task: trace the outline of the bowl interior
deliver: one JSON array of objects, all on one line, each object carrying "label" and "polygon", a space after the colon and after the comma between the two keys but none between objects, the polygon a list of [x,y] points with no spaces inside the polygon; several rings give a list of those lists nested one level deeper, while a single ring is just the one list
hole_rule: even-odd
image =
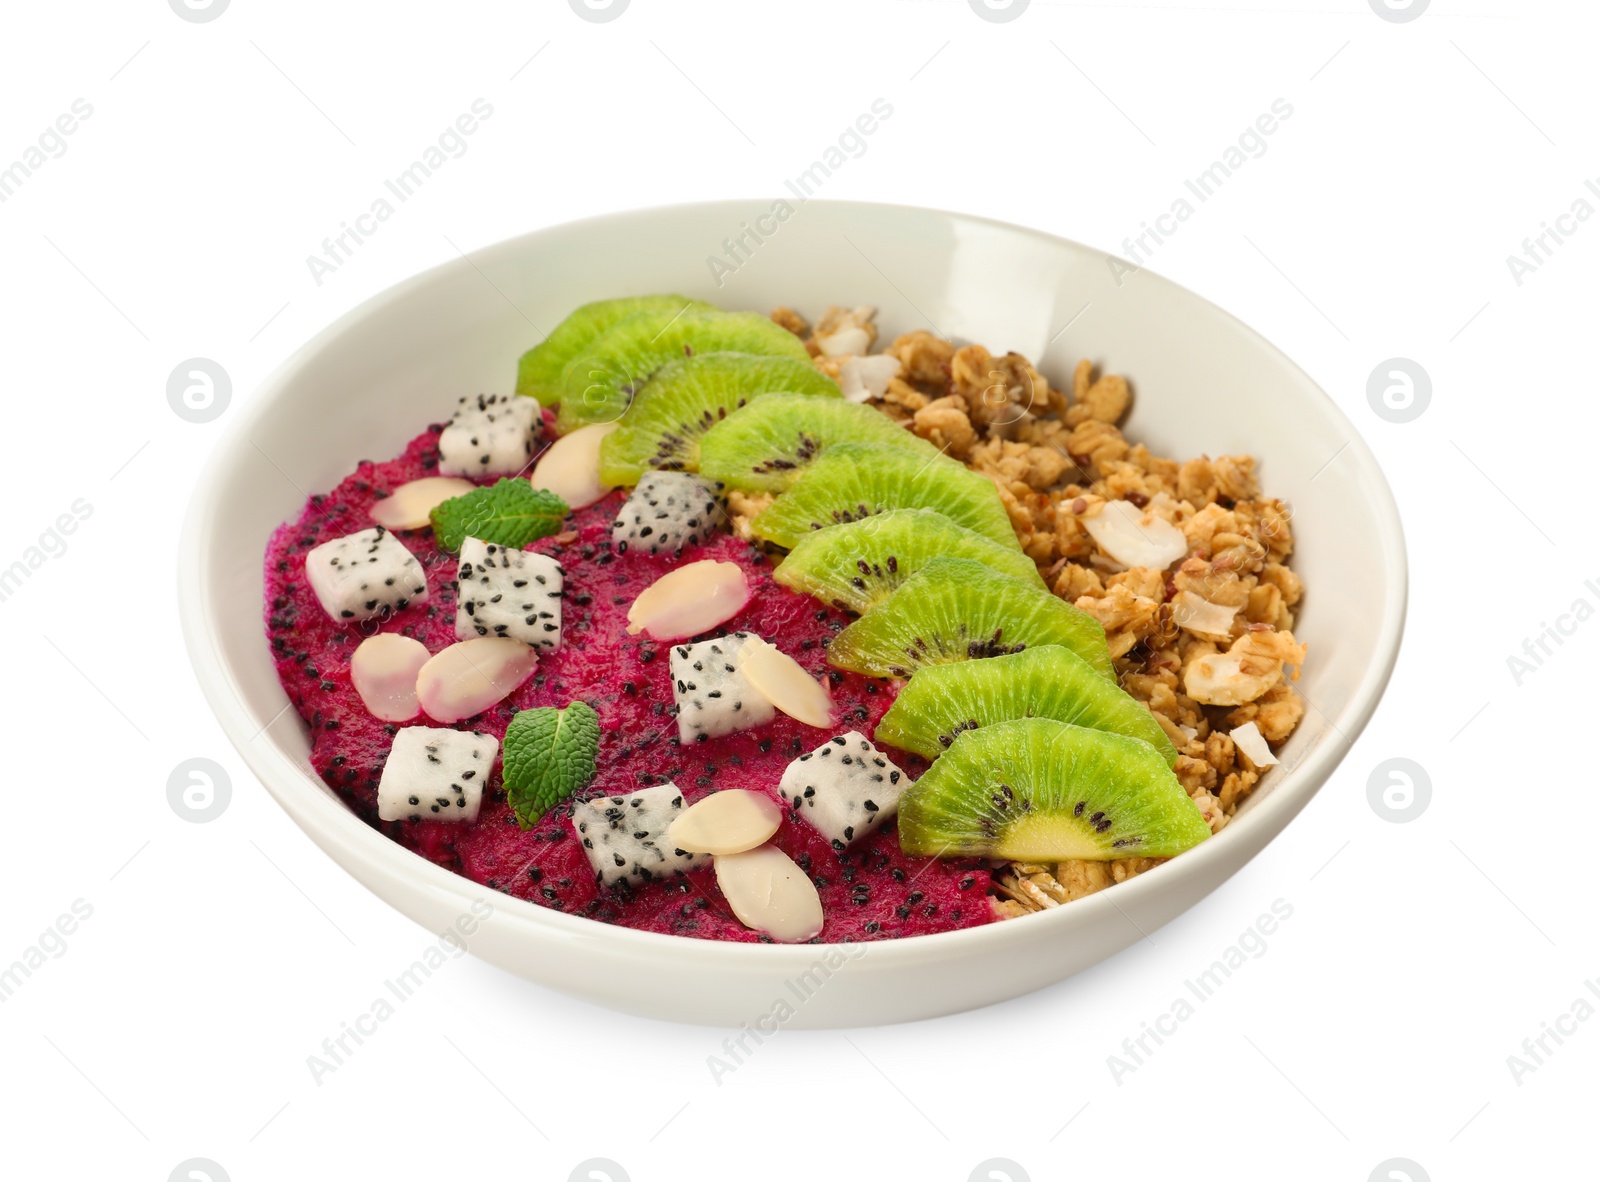
[{"label": "bowl interior", "polygon": [[[886,336],[921,328],[1034,358],[1053,383],[1066,388],[1079,357],[1130,378],[1136,397],[1124,433],[1166,457],[1249,453],[1259,458],[1264,489],[1291,505],[1296,538],[1293,564],[1310,589],[1294,630],[1312,654],[1298,687],[1311,707],[1276,768],[1241,813],[1268,809],[1309,756],[1323,766],[1307,796],[1372,711],[1392,664],[1404,609],[1404,553],[1397,517],[1381,473],[1354,429],[1307,376],[1247,327],[1195,295],[1147,272],[1120,273],[1099,251],[1023,229],[929,210],[809,201],[779,219],[768,200],[647,210],[564,226],[496,245],[417,277],[358,308],[306,346],[248,403],[216,457],[191,511],[185,572],[187,628],[209,693],[232,737],[277,793],[331,794],[307,768],[308,741],[277,683],[261,624],[262,556],[268,536],[315,492],[332,486],[361,459],[393,456],[426,423],[445,418],[458,395],[512,389],[517,356],[582,301],[671,290],[737,309],[766,311],[785,303],[813,318],[830,304],[875,304]],[[342,808],[338,841],[352,846],[391,845]],[[303,769],[298,786],[281,782],[289,764]],[[745,248],[731,257],[724,243],[743,232]],[[738,267],[713,273],[712,255]]]}]

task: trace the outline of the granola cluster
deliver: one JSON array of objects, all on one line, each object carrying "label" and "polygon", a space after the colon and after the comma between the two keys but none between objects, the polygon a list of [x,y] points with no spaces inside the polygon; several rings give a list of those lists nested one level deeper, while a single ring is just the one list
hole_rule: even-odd
[{"label": "granola cluster", "polygon": [[[1128,380],[1079,361],[1068,393],[1057,389],[1021,354],[994,355],[981,344],[958,346],[930,332],[918,331],[896,337],[878,356],[899,362],[873,364],[874,381],[846,390],[994,481],[1021,543],[1055,592],[1103,624],[1122,686],[1150,709],[1181,754],[1175,772],[1215,833],[1224,827],[1264,772],[1230,734],[1249,725],[1272,747],[1286,739],[1302,719],[1305,704],[1290,686],[1306,654],[1292,633],[1303,584],[1287,564],[1293,547],[1291,512],[1282,501],[1263,495],[1251,455],[1166,459],[1127,439],[1118,426],[1133,400]],[[1006,917],[1041,910],[1093,893],[1159,864],[1162,859],[1006,865],[996,873],[996,913]],[[847,375],[878,337],[872,308],[830,308],[814,327],[791,309],[779,308],[772,318],[801,337],[818,366],[836,378]],[[740,517],[765,505],[734,505]]]}]

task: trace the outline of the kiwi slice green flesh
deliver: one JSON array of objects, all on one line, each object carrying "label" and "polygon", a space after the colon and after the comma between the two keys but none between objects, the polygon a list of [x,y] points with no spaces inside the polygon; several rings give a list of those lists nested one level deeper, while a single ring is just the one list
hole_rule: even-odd
[{"label": "kiwi slice green flesh", "polygon": [[964,733],[900,799],[898,826],[902,850],[915,855],[992,857],[1031,862],[1174,856],[1209,838],[1210,829],[1158,750],[1143,741],[1047,719],[1033,718],[1002,722]]},{"label": "kiwi slice green flesh", "polygon": [[705,352],[739,352],[809,361],[809,355],[798,337],[760,314],[691,309],[673,312],[647,311],[619,320],[580,351],[565,367],[560,381],[560,406],[556,429],[563,434],[586,424],[619,421],[634,395],[667,362]]},{"label": "kiwi slice green flesh", "polygon": [[1104,630],[1096,619],[1047,591],[1000,573],[982,563],[963,558],[932,559],[874,607],[835,636],[827,650],[831,665],[871,676],[909,678],[921,667],[1004,655],[1040,645],[1061,645],[1072,651],[1102,677],[1115,682]]},{"label": "kiwi slice green flesh", "polygon": [[698,470],[701,435],[754,398],[771,391],[790,391],[800,401],[820,397],[842,398],[838,384],[804,360],[732,352],[700,353],[668,362],[638,391],[616,430],[607,435],[601,447],[601,479],[609,485],[633,485],[648,470]]},{"label": "kiwi slice green flesh", "polygon": [[710,430],[702,440],[701,473],[730,487],[746,491],[784,492],[807,467],[830,446],[840,443],[894,443],[929,457],[940,454],[937,449],[870,406],[839,401],[819,406],[788,396],[774,394],[761,397]]},{"label": "kiwi slice green flesh", "polygon": [[560,398],[560,380],[565,367],[598,337],[622,319],[642,313],[673,315],[687,309],[710,310],[712,305],[678,295],[664,294],[601,300],[583,305],[563,319],[543,342],[524,353],[519,360],[516,393],[532,397],[547,406]]},{"label": "kiwi slice green flesh", "polygon": [[773,573],[779,583],[844,610],[862,614],[881,601],[930,560],[941,557],[968,558],[1044,590],[1036,564],[1022,552],[959,525],[932,509],[899,509],[815,531],[801,538]]},{"label": "kiwi slice green flesh", "polygon": [[[840,444],[830,447],[803,472],[793,485],[752,521],[754,535],[789,549],[812,531],[902,508],[931,508],[958,524],[1014,549],[1020,549],[1008,515],[992,482],[958,462],[884,443]],[[706,453],[702,447],[702,474]]]},{"label": "kiwi slice green flesh", "polygon": [[904,687],[875,730],[875,740],[933,759],[941,755],[963,732],[1009,720],[1039,717],[1142,740],[1156,749],[1169,767],[1177,762],[1178,752],[1149,709],[1095,670],[1066,647],[1043,644],[1015,654],[920,669]]}]

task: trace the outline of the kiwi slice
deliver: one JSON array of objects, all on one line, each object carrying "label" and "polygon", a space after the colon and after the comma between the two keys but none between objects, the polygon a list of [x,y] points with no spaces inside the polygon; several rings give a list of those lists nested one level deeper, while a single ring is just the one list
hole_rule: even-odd
[{"label": "kiwi slice", "polygon": [[1014,547],[1005,545],[957,524],[933,509],[895,509],[857,521],[826,527],[803,536],[773,572],[777,582],[844,610],[863,613],[886,597],[927,562],[938,557],[969,558],[1041,589],[1045,588],[1034,561]]},{"label": "kiwi slice", "polygon": [[1169,767],[1176,763],[1179,754],[1149,709],[1111,682],[1064,646],[1042,644],[1011,655],[922,668],[913,676],[875,729],[875,740],[933,759],[941,755],[962,732],[1004,721],[1031,717],[1045,718],[1141,740],[1156,748]]},{"label": "kiwi slice", "polygon": [[913,855],[989,857],[1031,862],[1174,856],[1210,837],[1209,827],[1157,749],[1139,740],[1043,718],[1008,720],[961,734],[930,770],[906,790],[900,800],[898,826],[902,850]]},{"label": "kiwi slice", "polygon": [[560,381],[557,429],[561,434],[591,423],[619,421],[635,393],[667,362],[700,353],[730,351],[809,361],[809,355],[799,338],[763,315],[691,308],[672,312],[646,311],[621,319],[591,341],[565,366]]},{"label": "kiwi slice", "polygon": [[633,485],[648,470],[698,470],[701,435],[758,395],[773,391],[792,391],[798,400],[808,401],[815,396],[842,398],[840,386],[807,361],[742,353],[700,353],[668,362],[639,390],[617,428],[606,437],[601,448],[601,478],[608,485]]},{"label": "kiwi slice", "polygon": [[906,678],[922,667],[1004,655],[1043,645],[1060,645],[1068,648],[1105,679],[1115,678],[1104,631],[1097,620],[1046,590],[1027,584],[970,558],[938,558],[929,561],[888,596],[835,636],[827,650],[831,665],[872,676]]},{"label": "kiwi slice", "polygon": [[829,448],[807,468],[794,484],[751,522],[754,535],[789,549],[812,531],[902,508],[931,508],[958,524],[1014,549],[1020,549],[1008,515],[993,484],[985,477],[952,460],[884,443],[840,443]]},{"label": "kiwi slice", "polygon": [[789,396],[772,394],[753,400],[750,405],[711,429],[702,440],[701,472],[733,489],[781,493],[827,448],[841,442],[898,444],[927,456],[939,455],[939,450],[869,406],[839,401],[820,406]]},{"label": "kiwi slice", "polygon": [[566,317],[543,342],[524,353],[519,360],[516,393],[534,398],[545,405],[559,400],[561,376],[566,366],[598,337],[622,319],[642,313],[673,315],[686,309],[712,310],[712,305],[675,294],[664,294],[602,300],[583,305]]}]

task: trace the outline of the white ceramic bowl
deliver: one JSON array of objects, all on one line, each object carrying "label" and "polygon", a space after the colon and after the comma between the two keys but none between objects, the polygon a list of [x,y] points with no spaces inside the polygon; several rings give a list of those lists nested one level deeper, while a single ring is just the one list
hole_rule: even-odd
[{"label": "white ceramic bowl", "polygon": [[[440,266],[366,302],[301,348],[237,415],[193,496],[181,552],[180,595],[186,639],[203,691],[244,760],[305,832],[364,885],[427,928],[440,933],[485,897],[494,910],[469,941],[471,952],[530,980],[613,1007],[660,1018],[733,1025],[775,1013],[780,998],[795,1010],[789,1026],[820,1027],[901,1021],[960,1011],[1025,993],[1084,969],[1174,918],[1240,868],[1294,817],[1327,778],[1377,705],[1396,657],[1404,619],[1406,570],[1401,524],[1381,470],[1353,427],[1309,378],[1256,333],[1213,305],[1147,271],[1115,277],[1102,252],[1033,231],[962,215],[896,206],[809,201],[779,223],[768,200],[678,206],[619,214],[532,233]],[[1292,504],[1297,546],[1293,562],[1309,589],[1295,632],[1311,651],[1299,688],[1313,707],[1262,785],[1217,838],[1137,879],[1048,913],[960,932],[841,947],[728,944],[637,932],[556,912],[484,889],[409,852],[357,819],[308,767],[308,739],[277,681],[262,626],[262,560],[270,531],[299,512],[307,493],[332,487],[362,458],[387,458],[464,393],[510,390],[518,355],[585,300],[662,291],[680,292],[733,308],[765,311],[785,303],[814,316],[829,304],[875,304],[888,337],[920,327],[1030,356],[1061,387],[1080,356],[1131,379],[1137,396],[1125,432],[1165,456],[1247,453],[1261,457],[1265,488]],[[765,237],[719,287],[707,259],[748,225]]]}]

